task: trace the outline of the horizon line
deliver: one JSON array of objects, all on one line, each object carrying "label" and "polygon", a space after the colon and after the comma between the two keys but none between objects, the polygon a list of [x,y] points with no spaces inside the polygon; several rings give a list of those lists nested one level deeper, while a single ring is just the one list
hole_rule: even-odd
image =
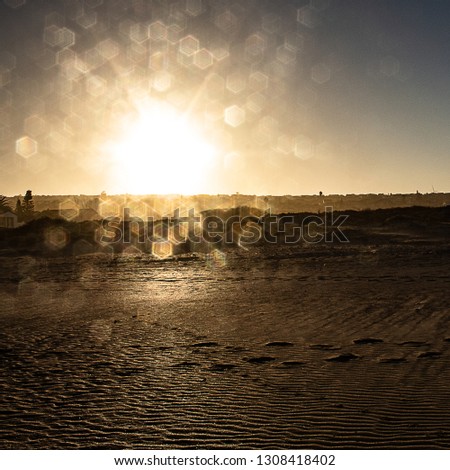
[{"label": "horizon line", "polygon": [[[450,195],[450,191],[436,191],[423,193],[419,191],[408,193],[381,192],[377,193],[372,192],[366,193],[334,193],[286,194],[253,194],[236,192],[234,193],[198,193],[192,194],[170,193],[148,193],[144,194],[124,193],[108,193],[105,191],[97,194],[78,193],[80,194],[59,193],[49,194],[37,194],[33,193],[33,197],[71,197],[75,196],[94,197],[102,197],[103,192],[108,197],[121,197],[125,196],[130,197],[163,197],[172,198],[176,197],[185,198],[204,196],[211,197],[218,197],[222,196],[229,197],[237,196],[244,197],[255,197],[259,198],[270,197],[325,197],[338,196],[342,197],[355,196],[389,196],[442,195]],[[3,196],[9,199],[19,197],[23,197],[22,193],[10,196],[3,193]]]}]

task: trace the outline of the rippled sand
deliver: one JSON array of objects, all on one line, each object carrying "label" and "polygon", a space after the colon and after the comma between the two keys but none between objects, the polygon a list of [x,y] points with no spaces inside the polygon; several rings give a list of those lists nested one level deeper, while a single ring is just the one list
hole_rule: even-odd
[{"label": "rippled sand", "polygon": [[243,253],[231,252],[211,263],[199,258],[162,262],[147,258],[90,256],[70,259],[36,260],[32,258],[0,259],[0,358],[1,448],[153,448],[450,448],[450,321],[449,300],[450,260],[448,246],[334,247]]}]

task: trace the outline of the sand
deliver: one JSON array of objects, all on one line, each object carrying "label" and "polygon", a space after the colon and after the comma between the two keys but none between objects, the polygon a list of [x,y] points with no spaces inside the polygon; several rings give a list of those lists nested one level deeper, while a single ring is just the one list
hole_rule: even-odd
[{"label": "sand", "polygon": [[2,449],[143,449],[198,448],[202,449],[365,448],[450,448],[450,313],[449,309],[450,251],[449,243],[418,243],[260,248],[229,251],[213,265],[201,256],[162,262],[145,255],[110,257],[103,255],[48,259],[2,258],[0,273],[1,306],[0,321],[0,407],[1,413],[0,444]]}]

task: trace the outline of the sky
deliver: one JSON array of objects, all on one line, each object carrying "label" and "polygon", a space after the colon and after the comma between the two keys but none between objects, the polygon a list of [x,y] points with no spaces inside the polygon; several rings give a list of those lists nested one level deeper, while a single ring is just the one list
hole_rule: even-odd
[{"label": "sky", "polygon": [[97,194],[101,192],[139,194],[173,193],[318,194],[442,192],[450,191],[450,2],[446,0],[178,0],[0,0],[0,194],[15,195],[30,189],[36,194]]}]

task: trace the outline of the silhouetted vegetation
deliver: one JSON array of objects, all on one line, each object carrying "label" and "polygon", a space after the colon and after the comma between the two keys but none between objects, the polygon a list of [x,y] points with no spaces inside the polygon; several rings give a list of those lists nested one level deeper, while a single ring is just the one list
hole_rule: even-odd
[{"label": "silhouetted vegetation", "polygon": [[34,203],[33,199],[32,192],[31,190],[27,190],[23,200],[22,206],[21,217],[23,221],[27,221],[32,220],[32,219],[34,215]]},{"label": "silhouetted vegetation", "polygon": [[6,197],[2,195],[0,195],[0,213],[4,213],[10,211],[11,211],[11,207],[10,207]]}]

